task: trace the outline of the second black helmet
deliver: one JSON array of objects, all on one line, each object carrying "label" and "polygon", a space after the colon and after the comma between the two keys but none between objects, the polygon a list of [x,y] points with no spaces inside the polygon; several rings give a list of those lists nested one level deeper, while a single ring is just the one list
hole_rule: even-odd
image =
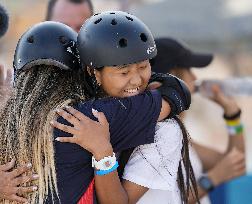
[{"label": "second black helmet", "polygon": [[127,13],[120,11],[109,11],[96,14],[86,21],[79,32],[77,42],[77,46],[80,53],[80,57],[82,62],[89,67],[97,69],[106,66],[115,66],[135,63],[149,59],[151,59],[156,56],[157,52],[154,39],[148,27],[140,20],[136,17]]},{"label": "second black helmet", "polygon": [[14,62],[13,61],[15,71],[28,69],[36,65],[45,64],[49,65],[53,65],[62,69],[67,70],[80,69],[79,56],[77,52],[76,44],[77,38],[77,33],[67,25],[56,22],[48,21],[36,24],[23,34],[18,43],[15,51]]}]

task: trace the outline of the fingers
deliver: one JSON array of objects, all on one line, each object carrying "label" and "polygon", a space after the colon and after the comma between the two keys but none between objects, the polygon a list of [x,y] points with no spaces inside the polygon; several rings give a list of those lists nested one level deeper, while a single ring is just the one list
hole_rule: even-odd
[{"label": "fingers", "polygon": [[34,174],[36,175],[28,176],[21,176],[14,179],[13,184],[13,185],[17,186],[31,181],[38,179],[38,175]]},{"label": "fingers", "polygon": [[150,90],[156,89],[162,85],[162,83],[158,82],[151,82],[148,86],[147,88]]},{"label": "fingers", "polygon": [[81,121],[90,121],[91,119],[90,118],[86,116],[82,113],[75,109],[69,106],[66,106],[65,109],[75,117]]},{"label": "fingers", "polygon": [[246,165],[245,162],[242,162],[238,164],[235,166],[236,171],[240,172],[245,173],[246,169]]},{"label": "fingers", "polygon": [[217,94],[222,93],[221,89],[218,84],[213,84],[211,88],[214,94]]},{"label": "fingers", "polygon": [[32,186],[30,187],[17,187],[16,186],[15,191],[17,195],[22,195],[27,193],[31,193],[37,190],[39,188],[36,186]]},{"label": "fingers", "polygon": [[212,93],[213,91],[213,97],[211,98],[221,105],[225,105],[225,104],[228,99],[229,98],[225,95],[224,94],[219,86],[220,85],[214,84],[211,86]]},{"label": "fingers", "polygon": [[12,159],[11,161],[3,165],[0,165],[0,170],[3,171],[8,171],[13,168],[15,163],[15,159]]},{"label": "fingers", "polygon": [[103,112],[98,112],[97,110],[93,109],[92,110],[93,115],[97,118],[100,124],[105,125],[109,125],[108,121],[107,121],[106,117]]},{"label": "fingers", "polygon": [[20,167],[19,167],[10,172],[10,175],[13,177],[17,177],[22,174],[30,170],[32,166],[32,164],[30,163],[24,166]]},{"label": "fingers", "polygon": [[61,116],[70,123],[75,126],[79,125],[80,123],[80,121],[75,117],[64,110],[63,109],[60,109],[56,110],[57,114]]},{"label": "fingers", "polygon": [[73,143],[77,144],[76,138],[74,137],[58,137],[54,140],[61,142],[68,143]]},{"label": "fingers", "polygon": [[74,135],[77,133],[77,130],[73,127],[65,125],[62,124],[56,121],[51,121],[50,123],[53,127],[63,131],[71,134]]},{"label": "fingers", "polygon": [[26,198],[15,195],[13,195],[8,199],[11,200],[16,201],[20,203],[25,203],[29,201],[26,199]]}]

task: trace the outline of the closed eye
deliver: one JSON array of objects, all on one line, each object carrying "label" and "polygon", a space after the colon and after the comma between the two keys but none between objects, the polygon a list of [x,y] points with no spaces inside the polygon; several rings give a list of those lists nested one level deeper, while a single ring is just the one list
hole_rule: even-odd
[{"label": "closed eye", "polygon": [[119,74],[126,75],[130,72],[128,71],[124,71],[126,72],[122,72]]},{"label": "closed eye", "polygon": [[144,69],[147,68],[147,65],[139,67],[140,69]]}]

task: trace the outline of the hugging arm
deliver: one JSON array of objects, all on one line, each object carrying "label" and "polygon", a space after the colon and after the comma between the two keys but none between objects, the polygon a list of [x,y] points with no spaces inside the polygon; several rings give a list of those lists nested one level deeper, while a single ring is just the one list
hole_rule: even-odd
[{"label": "hugging arm", "polygon": [[[112,155],[113,149],[115,152],[138,146],[142,144],[152,143],[154,139],[155,126],[158,119],[161,108],[161,97],[167,96],[166,100],[162,102],[169,101],[166,105],[169,108],[171,103],[178,105],[175,110],[171,110],[173,114],[177,114],[189,107],[183,106],[181,110],[181,101],[184,100],[181,94],[184,92],[177,93],[176,90],[181,88],[180,84],[176,79],[172,86],[161,90],[160,92],[154,91],[148,91],[145,93],[132,97],[121,99],[103,99],[96,101],[90,105],[90,103],[86,103],[81,107],[75,107],[82,111],[80,111],[67,107],[66,110],[59,110],[58,114],[72,124],[72,127],[65,124],[61,124],[56,121],[52,125],[57,128],[73,135],[73,137],[67,138],[58,138],[59,141],[75,143],[90,151],[95,157],[97,161],[105,156]],[[96,176],[96,189],[100,199],[102,199],[102,203],[125,203],[129,201],[126,193],[121,185],[116,171],[104,176]],[[95,113],[91,114],[92,115],[86,113],[92,108],[93,108],[104,113],[110,125],[110,142],[108,137],[104,137],[101,140],[102,134],[95,134],[99,132],[97,128],[92,128],[93,133],[89,132],[86,132],[89,128],[92,121],[86,123],[89,119],[94,119]],[[116,196],[108,197],[105,192],[115,192]],[[170,114],[170,110],[167,111],[160,119],[166,118]],[[142,188],[140,193],[141,195],[147,190]],[[79,115],[87,115],[87,117],[80,118]],[[70,117],[77,118],[71,121]],[[90,139],[88,139],[88,134],[91,134]],[[162,109],[165,109],[165,105],[162,105]],[[167,80],[171,80],[170,75]],[[179,103],[175,101],[179,99]],[[94,148],[98,146],[102,148]],[[96,125],[98,125],[96,120]]]}]

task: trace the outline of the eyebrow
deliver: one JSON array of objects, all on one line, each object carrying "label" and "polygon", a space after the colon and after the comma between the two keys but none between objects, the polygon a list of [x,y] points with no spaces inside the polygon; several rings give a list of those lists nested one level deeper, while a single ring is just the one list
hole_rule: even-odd
[{"label": "eyebrow", "polygon": [[116,67],[119,69],[126,68],[127,68],[130,66],[128,65],[121,65]]}]

